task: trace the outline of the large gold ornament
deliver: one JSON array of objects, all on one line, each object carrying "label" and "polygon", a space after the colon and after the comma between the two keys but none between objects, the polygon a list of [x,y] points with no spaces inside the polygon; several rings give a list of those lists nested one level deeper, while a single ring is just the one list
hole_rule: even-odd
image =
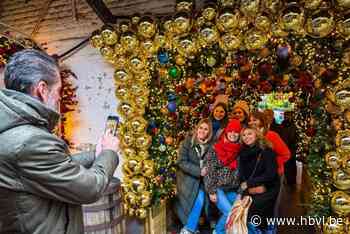
[{"label": "large gold ornament", "polygon": [[105,43],[105,44],[110,45],[114,45],[118,40],[118,36],[114,29],[111,27],[104,27],[106,28],[102,29],[101,34],[102,37]]},{"label": "large gold ornament", "polygon": [[325,159],[326,163],[329,167],[333,169],[336,169],[340,168],[341,164],[341,159],[338,153],[334,151],[330,152],[329,152],[325,155]]},{"label": "large gold ornament", "polygon": [[337,28],[338,30],[345,39],[350,39],[350,16],[348,13],[343,19],[338,21],[337,24]]},{"label": "large gold ornament", "polygon": [[133,105],[130,101],[122,101],[119,105],[117,109],[118,113],[123,117],[127,119],[132,117],[135,113],[136,112],[134,103]]},{"label": "large gold ornament", "polygon": [[239,48],[241,44],[241,36],[240,34],[236,35],[234,33],[230,32],[231,33],[227,33],[221,36],[219,43],[220,47],[225,51],[230,51],[235,50]]},{"label": "large gold ornament", "polygon": [[234,12],[234,10],[230,8],[228,8],[226,9],[220,13],[216,20],[216,24],[219,30],[223,32],[231,31],[235,29],[238,25],[239,19],[239,12],[237,11]]},{"label": "large gold ornament", "polygon": [[206,21],[212,21],[216,16],[217,12],[216,5],[212,4],[207,4],[209,5],[205,6],[202,12],[202,15]]},{"label": "large gold ornament", "polygon": [[218,41],[219,37],[219,33],[215,27],[213,27],[207,26],[209,27],[204,27],[204,28],[200,30],[199,37],[199,41],[200,43],[203,47],[210,46],[216,42]]},{"label": "large gold ornament", "polygon": [[323,234],[339,234],[346,233],[346,226],[345,222],[339,222],[334,220],[337,218],[333,217],[329,217],[327,220],[327,221],[323,226]]},{"label": "large gold ornament", "polygon": [[142,159],[146,159],[149,158],[149,154],[147,150],[142,150],[142,149],[138,151],[138,156],[142,158]]},{"label": "large gold ornament", "polygon": [[146,134],[143,134],[139,136],[136,139],[136,144],[135,146],[139,149],[147,149],[150,145],[152,141],[152,137]]},{"label": "large gold ornament", "polygon": [[345,153],[350,153],[350,130],[343,130],[338,132],[336,138],[336,144],[338,148],[341,152],[347,154]]},{"label": "large gold ornament", "polygon": [[130,21],[126,20],[125,20],[119,23],[119,29],[121,33],[123,33],[127,32],[131,30],[130,23]]},{"label": "large gold ornament", "polygon": [[196,41],[191,37],[187,36],[186,37],[182,37],[177,39],[175,42],[175,46],[179,54],[185,57],[191,57],[195,55],[197,51],[198,50]]},{"label": "large gold ornament", "polygon": [[347,80],[341,83],[336,87],[335,96],[335,100],[338,106],[345,110],[346,109],[350,108],[350,81],[348,78]]},{"label": "large gold ornament", "polygon": [[100,48],[104,45],[104,41],[101,35],[97,30],[91,37],[90,40],[91,45],[95,48]]},{"label": "large gold ornament", "polygon": [[257,29],[263,32],[268,32],[271,28],[271,21],[267,14],[260,14],[262,15],[258,15],[255,20],[255,25]]},{"label": "large gold ornament", "polygon": [[124,163],[123,167],[123,171],[127,176],[131,177],[141,173],[142,171],[142,160],[139,158],[130,158]]},{"label": "large gold ornament", "polygon": [[349,174],[348,174],[344,171],[340,169],[333,171],[333,183],[335,187],[341,190],[346,190],[350,189],[350,178]]},{"label": "large gold ornament", "polygon": [[176,14],[173,21],[173,28],[176,35],[182,35],[188,33],[191,28],[191,21],[190,16],[186,13],[182,12],[177,14]]},{"label": "large gold ornament", "polygon": [[350,154],[349,154],[345,156],[342,161],[342,165],[345,172],[350,175]]},{"label": "large gold ornament", "polygon": [[109,46],[105,46],[100,49],[101,54],[106,60],[110,61],[114,59],[115,58],[115,54],[113,48]]},{"label": "large gold ornament", "polygon": [[154,175],[155,165],[154,166],[154,161],[150,160],[146,160],[143,162],[143,166],[142,171],[144,176],[146,177],[150,177]]},{"label": "large gold ornament", "polygon": [[114,51],[117,56],[120,56],[124,54],[125,53],[125,49],[120,43],[116,43],[114,46]]},{"label": "large gold ornament", "polygon": [[129,99],[130,97],[129,92],[129,88],[126,83],[120,84],[121,83],[117,83],[115,84],[116,88],[115,95],[118,99],[125,101]]},{"label": "large gold ornament", "polygon": [[193,8],[193,4],[191,0],[179,0],[181,1],[177,1],[176,6],[176,11],[179,12],[191,12]]},{"label": "large gold ornament", "polygon": [[153,56],[157,51],[158,49],[155,43],[151,40],[144,40],[146,41],[142,41],[140,44],[141,53],[146,57],[149,58]]},{"label": "large gold ornament", "polygon": [[263,7],[268,11],[274,14],[278,13],[279,9],[280,9],[282,4],[281,0],[263,0],[262,3]]},{"label": "large gold ornament", "polygon": [[139,208],[135,211],[137,212],[135,213],[137,217],[141,219],[145,219],[147,216],[147,210],[143,208]]},{"label": "large gold ornament", "polygon": [[280,19],[280,24],[282,29],[291,32],[299,34],[301,34],[303,30],[304,20],[304,13],[303,9],[299,7],[296,3],[292,3],[287,5],[287,7],[283,10],[282,15]]},{"label": "large gold ornament", "polygon": [[137,135],[143,133],[146,129],[147,125],[147,121],[142,117],[140,116],[136,116],[129,121],[128,122],[128,127],[132,133]]},{"label": "large gold ornament", "polygon": [[244,15],[250,18],[252,18],[256,16],[259,10],[260,0],[241,0],[240,5],[240,9]]},{"label": "large gold ornament", "polygon": [[153,19],[149,17],[146,16],[146,17],[141,18],[138,27],[138,34],[142,37],[146,39],[150,39],[151,38],[155,35],[156,31],[156,25]]},{"label": "large gold ornament", "polygon": [[124,49],[129,52],[134,52],[139,45],[139,42],[137,38],[134,34],[130,32],[125,32],[127,33],[122,34],[120,40],[120,42]]},{"label": "large gold ornament", "polygon": [[250,50],[259,49],[261,48],[267,43],[268,39],[266,33],[264,33],[258,30],[253,28],[253,29],[247,31],[244,39],[245,47]]},{"label": "large gold ornament", "polygon": [[319,37],[321,38],[326,36],[330,34],[333,30],[335,25],[334,21],[333,16],[330,12],[326,10],[325,10],[320,11],[315,13],[307,19],[306,24],[307,33],[311,36],[314,37]]},{"label": "large gold ornament", "polygon": [[350,0],[335,0],[335,1],[337,4],[339,8],[346,9],[350,8]]},{"label": "large gold ornament", "polygon": [[124,85],[128,83],[130,81],[131,81],[133,76],[132,75],[129,71],[122,69],[117,69],[114,73],[114,79],[116,84]]},{"label": "large gold ornament", "polygon": [[121,138],[121,144],[122,148],[127,148],[134,147],[135,143],[135,138],[132,133],[128,132],[124,132],[126,133],[120,134]]},{"label": "large gold ornament", "polygon": [[350,196],[346,193],[342,191],[335,191],[337,192],[333,192],[331,196],[331,207],[333,211],[337,214],[341,216],[346,216],[350,214]]},{"label": "large gold ornament", "polygon": [[129,58],[129,64],[128,62],[129,68],[132,72],[137,74],[143,72],[145,68],[146,65],[144,60],[141,58],[137,56],[136,56]]},{"label": "large gold ornament", "polygon": [[132,148],[128,147],[124,147],[122,151],[123,154],[126,159],[133,158],[136,156],[136,151]]},{"label": "large gold ornament", "polygon": [[151,204],[152,196],[151,192],[147,191],[145,191],[141,194],[140,201],[141,199],[140,203],[141,207],[146,207],[150,205]]},{"label": "large gold ornament", "polygon": [[323,0],[303,0],[304,4],[304,6],[306,9],[315,10],[320,6]]},{"label": "large gold ornament", "polygon": [[146,192],[147,186],[147,181],[144,177],[140,176],[136,176],[136,177],[131,178],[130,182],[130,186],[133,192],[134,191],[135,193],[142,194],[145,190]]},{"label": "large gold ornament", "polygon": [[131,192],[129,192],[125,194],[124,197],[125,201],[129,204],[133,205],[137,205],[138,201],[138,197],[135,193]]}]

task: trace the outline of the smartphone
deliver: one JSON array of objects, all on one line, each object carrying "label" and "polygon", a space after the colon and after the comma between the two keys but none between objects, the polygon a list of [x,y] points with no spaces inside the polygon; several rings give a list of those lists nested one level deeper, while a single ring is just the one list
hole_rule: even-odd
[{"label": "smartphone", "polygon": [[107,117],[106,125],[105,130],[105,132],[109,131],[110,132],[115,136],[117,135],[118,126],[120,121],[119,122],[119,117],[117,116],[111,116],[111,115]]}]

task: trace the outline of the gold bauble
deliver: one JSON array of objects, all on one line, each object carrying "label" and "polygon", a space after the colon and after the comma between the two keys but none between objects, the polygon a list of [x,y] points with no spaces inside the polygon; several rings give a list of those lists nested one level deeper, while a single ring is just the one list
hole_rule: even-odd
[{"label": "gold bauble", "polygon": [[135,103],[137,106],[137,107],[141,108],[145,108],[145,107],[148,103],[148,96],[142,95],[138,96],[135,96],[134,99]]},{"label": "gold bauble", "polygon": [[128,82],[132,80],[133,75],[128,71],[124,69],[117,69],[114,73],[114,79],[116,84],[121,84],[122,86],[122,84],[126,85]]},{"label": "gold bauble", "polygon": [[136,210],[133,208],[129,207],[128,210],[128,216],[135,216],[136,214]]},{"label": "gold bauble", "polygon": [[175,34],[174,33],[174,23],[172,19],[168,19],[164,21],[163,26],[164,29],[166,34],[169,35]]},{"label": "gold bauble", "polygon": [[113,30],[113,28],[108,27],[106,28],[101,31],[101,35],[105,43],[105,44],[109,45],[113,45],[118,42],[118,37],[117,33]]},{"label": "gold bauble", "polygon": [[216,7],[216,6],[212,4],[208,4],[210,5],[206,6],[202,12],[202,16],[203,16],[205,20],[210,21],[212,21],[215,17],[217,12]]},{"label": "gold bauble", "polygon": [[240,5],[240,9],[242,13],[246,16],[250,18],[252,18],[256,16],[259,10],[260,0],[241,0]]},{"label": "gold bauble", "polygon": [[173,22],[173,28],[176,35],[181,35],[187,33],[191,28],[191,21],[190,16],[186,13],[182,12],[175,15]]},{"label": "gold bauble", "polygon": [[133,134],[139,134],[143,133],[146,129],[147,125],[147,121],[141,116],[135,116],[129,121],[128,122],[128,127]]},{"label": "gold bauble", "polygon": [[184,56],[178,55],[175,57],[175,61],[177,65],[181,65],[180,66],[185,64],[186,62],[186,58]]},{"label": "gold bauble", "polygon": [[329,12],[329,11],[324,10],[319,12],[315,13],[307,19],[306,24],[306,30],[309,35],[313,37],[320,38],[325,37],[330,34],[333,30],[335,25],[333,17]]},{"label": "gold bauble", "polygon": [[134,146],[135,144],[135,138],[132,133],[128,132],[124,132],[126,133],[120,134],[121,140],[122,149],[123,148],[130,148]]},{"label": "gold bauble", "polygon": [[200,30],[199,37],[199,41],[202,46],[207,47],[205,46],[210,46],[218,41],[219,37],[219,33],[215,27],[210,27],[210,26],[208,27],[204,27],[204,28]]},{"label": "gold bauble", "polygon": [[335,3],[336,1],[338,7],[341,8],[346,9],[350,8],[350,0],[335,0]]},{"label": "gold bauble", "polygon": [[135,213],[137,217],[141,219],[145,219],[147,216],[147,210],[143,208],[139,208],[135,211],[137,212]]},{"label": "gold bauble", "polygon": [[90,42],[93,47],[96,48],[100,48],[104,45],[104,41],[101,35],[100,34],[96,34],[94,35],[90,38]]},{"label": "gold bauble", "polygon": [[338,169],[341,165],[341,159],[339,154],[335,151],[330,151],[332,152],[328,152],[325,156],[325,159],[326,163],[330,168],[334,169]]},{"label": "gold bauble", "polygon": [[139,149],[146,149],[151,145],[152,141],[152,137],[146,134],[143,134],[139,136],[136,139],[136,144],[135,146]]},{"label": "gold bauble", "polygon": [[147,150],[139,150],[138,152],[138,156],[143,159],[145,159],[149,158],[149,154]]},{"label": "gold bauble", "polygon": [[202,26],[206,23],[206,19],[202,16],[200,16],[196,18],[195,25],[196,28],[202,28]]},{"label": "gold bauble", "polygon": [[125,69],[123,68],[127,67],[127,59],[123,56],[116,56],[116,58],[114,58],[115,64],[114,62],[114,67],[117,69]]},{"label": "gold bauble", "polygon": [[139,43],[139,42],[134,34],[130,33],[131,32],[127,32],[123,34],[122,33],[120,40],[120,42],[124,49],[129,52],[134,52],[134,50],[138,47]]},{"label": "gold bauble", "polygon": [[187,36],[188,37],[184,37],[178,38],[175,42],[175,46],[179,54],[185,57],[190,57],[196,54],[197,50],[197,45],[195,40],[191,37]]},{"label": "gold bauble", "polygon": [[108,46],[105,46],[101,48],[100,51],[101,55],[107,60],[113,60],[115,57],[116,56],[114,52],[113,48],[112,48]]},{"label": "gold bauble", "polygon": [[341,107],[343,110],[348,109],[350,108],[350,80],[348,79],[341,83],[336,87],[335,96],[335,100],[337,105]]},{"label": "gold bauble", "polygon": [[116,83],[115,95],[119,100],[123,100],[125,101],[129,99],[130,97],[129,93],[129,89],[127,85],[128,84],[122,83],[124,84]]},{"label": "gold bauble", "polygon": [[264,8],[270,12],[274,14],[278,13],[278,11],[279,11],[282,4],[282,1],[280,0],[263,0],[262,3]]},{"label": "gold bauble", "polygon": [[282,15],[280,19],[280,24],[282,29],[288,31],[296,33],[301,33],[303,29],[304,21],[304,13],[302,9],[297,4],[293,3],[292,4],[288,4],[287,6],[282,13]]},{"label": "gold bauble", "polygon": [[180,1],[177,1],[176,6],[176,11],[179,12],[191,12],[193,7],[193,5],[192,1],[184,0]]},{"label": "gold bauble", "polygon": [[146,179],[142,176],[137,176],[130,179],[130,185],[133,192],[140,194],[147,190],[147,183]]},{"label": "gold bauble", "polygon": [[348,13],[347,17],[345,17],[341,20],[339,20],[337,24],[337,28],[338,30],[345,39],[350,39],[350,16]]},{"label": "gold bauble", "polygon": [[146,17],[141,18],[138,27],[138,34],[142,37],[147,39],[151,38],[155,35],[156,29],[156,25],[154,21],[154,20],[149,17],[146,16]]},{"label": "gold bauble", "polygon": [[221,36],[219,43],[220,47],[225,51],[230,51],[235,50],[239,48],[241,44],[241,36],[239,35],[235,35],[234,33],[230,32],[231,33],[227,33]]},{"label": "gold bauble", "polygon": [[150,160],[145,160],[144,159],[143,164],[142,172],[145,177],[150,177],[154,175],[155,167],[154,161]]},{"label": "gold bauble", "polygon": [[350,175],[350,155],[346,155],[343,159],[342,161],[342,165],[345,172]]},{"label": "gold bauble", "polygon": [[272,27],[271,30],[274,37],[286,37],[288,36],[288,32],[284,31],[281,26],[280,24],[274,23],[273,25],[272,23]]},{"label": "gold bauble", "polygon": [[337,192],[333,192],[331,196],[331,207],[333,211],[337,214],[341,216],[346,216],[350,214],[350,196],[346,193],[342,191],[335,191]]},{"label": "gold bauble", "polygon": [[145,191],[141,194],[140,199],[141,200],[140,203],[141,207],[146,207],[150,205],[151,205],[152,197],[152,193],[148,191]]},{"label": "gold bauble", "polygon": [[333,183],[335,187],[341,190],[346,190],[350,189],[350,178],[349,174],[348,174],[344,171],[340,169],[333,171]]},{"label": "gold bauble", "polygon": [[238,28],[242,31],[246,30],[249,26],[250,24],[250,19],[249,21],[248,17],[244,16],[245,17],[241,17],[238,24]]},{"label": "gold bauble", "polygon": [[222,7],[233,7],[235,3],[235,0],[219,0],[220,3]]},{"label": "gold bauble", "polygon": [[132,72],[137,74],[143,72],[146,65],[144,60],[140,57],[136,56],[132,57],[131,57],[128,62],[129,68]]},{"label": "gold bauble", "polygon": [[170,49],[172,45],[172,43],[170,39],[170,38],[163,34],[157,34],[154,39],[154,43],[156,48],[161,48]]},{"label": "gold bauble", "polygon": [[144,71],[134,76],[134,79],[138,82],[143,83],[147,83],[149,80],[150,82],[151,76],[148,70],[144,70]]},{"label": "gold bauble", "polygon": [[239,20],[239,11],[233,12],[233,9],[227,9],[227,10],[223,12],[218,16],[216,20],[216,24],[219,30],[223,32],[231,31],[237,28]]},{"label": "gold bauble", "polygon": [[124,147],[122,151],[122,152],[124,156],[124,157],[128,159],[128,158],[132,158],[136,157],[136,152],[133,148],[129,147]]},{"label": "gold bauble", "polygon": [[341,222],[335,221],[338,219],[334,217],[328,217],[326,222],[323,226],[323,234],[346,234],[346,226],[345,222]]},{"label": "gold bauble", "polygon": [[137,205],[138,202],[138,198],[136,194],[132,192],[129,192],[125,194],[124,197],[125,200],[127,204],[133,205]]},{"label": "gold bauble", "polygon": [[123,168],[123,170],[124,174],[130,177],[134,176],[141,173],[142,171],[142,160],[139,158],[128,158],[128,160],[124,163]]},{"label": "gold bauble", "polygon": [[132,117],[135,113],[136,111],[134,105],[135,104],[133,104],[128,101],[122,101],[119,105],[117,109],[118,113],[123,117],[127,119]]},{"label": "gold bauble", "polygon": [[245,46],[248,50],[260,49],[261,48],[267,43],[268,39],[266,33],[264,33],[258,30],[253,28],[254,29],[249,30],[246,32],[244,40]]},{"label": "gold bauble", "polygon": [[270,18],[266,15],[260,15],[256,17],[255,21],[255,25],[257,29],[263,32],[268,32],[271,28],[271,22]]},{"label": "gold bauble", "polygon": [[119,23],[119,28],[120,32],[124,33],[130,31],[130,22],[128,21],[123,21]]},{"label": "gold bauble", "polygon": [[306,9],[315,10],[320,6],[323,1],[324,0],[303,0],[304,4],[304,6]]},{"label": "gold bauble", "polygon": [[134,14],[131,18],[131,22],[134,26],[135,25],[139,23],[141,18],[139,14]]},{"label": "gold bauble", "polygon": [[348,129],[346,130],[340,131],[337,133],[336,140],[336,144],[339,150],[345,153],[350,153],[350,130]]},{"label": "gold bauble", "polygon": [[123,55],[125,52],[125,48],[119,43],[118,43],[114,45],[114,51],[117,56]]}]

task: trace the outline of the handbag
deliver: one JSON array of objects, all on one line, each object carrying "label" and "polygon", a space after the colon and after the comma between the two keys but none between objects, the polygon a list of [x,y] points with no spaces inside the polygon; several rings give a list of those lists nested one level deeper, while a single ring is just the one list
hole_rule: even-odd
[{"label": "handbag", "polygon": [[248,234],[247,221],[247,219],[249,208],[252,202],[252,198],[250,196],[246,196],[241,199],[236,199],[235,203],[234,203],[226,221],[225,229],[227,234]]}]

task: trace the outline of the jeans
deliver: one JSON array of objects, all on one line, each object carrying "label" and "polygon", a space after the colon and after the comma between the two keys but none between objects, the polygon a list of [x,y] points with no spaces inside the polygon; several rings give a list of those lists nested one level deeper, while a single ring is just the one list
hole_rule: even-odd
[{"label": "jeans", "polygon": [[217,200],[216,205],[222,214],[217,223],[215,228],[216,232],[216,234],[225,234],[225,226],[226,220],[228,216],[230,211],[231,211],[232,205],[236,198],[237,194],[234,192],[225,192],[221,189],[217,189]]},{"label": "jeans", "polygon": [[198,231],[197,230],[201,213],[202,209],[204,206],[205,197],[205,193],[203,189],[199,189],[199,191],[198,193],[191,211],[188,217],[188,219],[186,225],[185,224],[184,228],[192,232]]}]

